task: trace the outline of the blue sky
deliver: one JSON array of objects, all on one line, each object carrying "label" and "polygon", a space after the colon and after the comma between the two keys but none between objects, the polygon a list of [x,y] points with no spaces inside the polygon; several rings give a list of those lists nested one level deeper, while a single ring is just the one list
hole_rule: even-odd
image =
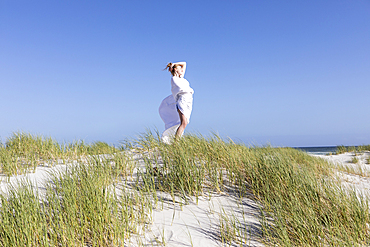
[{"label": "blue sky", "polygon": [[370,145],[370,0],[288,1],[242,0],[168,1],[154,0],[132,1],[36,1],[0,0],[0,136],[3,142],[16,130],[52,137],[60,141],[84,140],[88,142],[101,140],[112,144],[144,132],[146,128],[164,130],[164,125],[158,114],[158,108],[162,100],[170,94],[170,74],[162,70],[169,61],[187,61],[186,77],[195,91],[192,117],[186,131],[206,135],[215,132],[249,144],[284,146]]}]

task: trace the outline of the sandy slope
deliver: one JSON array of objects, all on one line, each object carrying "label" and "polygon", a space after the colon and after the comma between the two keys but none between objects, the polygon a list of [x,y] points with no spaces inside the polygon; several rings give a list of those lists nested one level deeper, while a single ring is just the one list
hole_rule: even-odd
[{"label": "sandy slope", "polygon": [[[152,224],[145,229],[141,231],[141,234],[134,237],[127,242],[125,246],[163,246],[164,243],[167,246],[199,246],[203,247],[214,246],[222,246],[220,231],[222,223],[229,222],[233,223],[238,231],[245,236],[248,240],[245,246],[263,246],[255,240],[260,236],[260,225],[258,220],[259,212],[258,205],[252,199],[246,198],[241,199],[232,194],[214,194],[199,198],[198,203],[193,200],[186,205],[175,202],[175,204],[167,194],[160,194],[163,203],[159,203],[157,208],[153,211],[152,218]],[[57,165],[53,167],[37,167],[35,172],[25,174],[11,177],[0,176],[0,189],[3,193],[7,193],[8,186],[12,185],[16,187],[21,181],[30,181],[40,193],[41,196],[45,190],[45,185],[50,179],[50,173],[67,169],[67,165]],[[137,167],[136,171],[145,167],[143,159],[136,155],[134,158]]]},{"label": "sandy slope", "polygon": [[155,210],[153,214],[153,224],[150,230],[146,231],[142,236],[132,239],[131,245],[129,243],[128,246],[137,246],[141,243],[145,246],[162,246],[162,242],[167,246],[223,246],[220,237],[220,218],[225,217],[234,221],[239,229],[246,235],[248,240],[244,246],[262,246],[256,240],[256,236],[259,232],[258,211],[257,205],[251,199],[244,199],[241,206],[237,203],[235,198],[225,195],[215,195],[210,198],[201,198],[198,202],[198,204],[192,203],[181,208],[179,205],[173,205],[167,204],[163,210]]},{"label": "sandy slope", "polygon": [[[243,246],[263,246],[258,240],[260,235],[259,210],[259,206],[256,202],[249,198],[243,198],[242,200],[231,193],[225,194],[214,194],[201,197],[197,203],[193,200],[186,205],[182,205],[176,201],[174,204],[167,194],[159,194],[163,203],[159,203],[152,215],[152,224],[138,235],[132,238],[125,246],[161,246],[164,244],[167,246],[198,246],[202,247],[219,246],[223,246],[220,236],[220,230],[225,222],[233,223],[240,232],[246,236],[248,240]],[[354,153],[348,153],[337,155],[319,155],[317,156],[339,165],[356,168],[360,167],[366,172],[361,175],[340,171],[339,173],[343,184],[354,186],[358,192],[366,193],[370,193],[370,177],[363,176],[368,171],[370,175],[370,166],[367,162],[370,152],[366,152],[355,157],[359,159],[358,165],[351,163]],[[16,185],[20,181],[27,179],[37,186],[36,186],[41,193],[45,190],[44,184],[48,182],[50,172],[66,169],[66,165],[58,165],[52,168],[46,167],[38,167],[35,172],[8,178],[1,175],[0,189],[6,193],[8,184],[12,184]],[[143,169],[144,163],[140,156],[135,156],[137,169]]]},{"label": "sandy slope", "polygon": [[[133,237],[127,245],[128,246],[193,246],[197,247],[226,246],[222,242],[220,231],[222,222],[230,222],[235,224],[237,230],[246,237],[247,241],[243,246],[264,246],[258,240],[260,237],[259,206],[256,202],[249,198],[245,198],[241,199],[231,193],[215,194],[210,194],[200,198],[196,204],[194,197],[186,206],[179,203],[173,203],[172,199],[167,195],[163,193],[159,196],[163,198],[164,203],[160,203],[156,210],[153,211],[152,220],[152,225],[139,236]],[[135,156],[138,169],[144,169],[145,165],[140,156]]]},{"label": "sandy slope", "polygon": [[[341,181],[344,186],[350,186],[355,188],[357,192],[364,194],[370,195],[370,165],[367,161],[370,156],[370,152],[356,153],[351,152],[335,155],[316,155],[316,156],[327,160],[339,166],[346,167],[350,168],[353,171],[344,171],[341,168],[338,172],[339,177]],[[352,161],[355,156],[358,160],[358,163],[354,164]]]},{"label": "sandy slope", "polygon": [[57,165],[53,167],[41,166],[40,166],[36,168],[35,172],[27,173],[27,174],[9,177],[2,175],[0,175],[0,191],[6,193],[8,189],[9,186],[13,186],[16,187],[21,183],[27,181],[27,182],[31,182],[40,193],[41,195],[44,190],[45,192],[45,183],[49,182],[50,173],[53,172],[66,169],[67,165]]}]

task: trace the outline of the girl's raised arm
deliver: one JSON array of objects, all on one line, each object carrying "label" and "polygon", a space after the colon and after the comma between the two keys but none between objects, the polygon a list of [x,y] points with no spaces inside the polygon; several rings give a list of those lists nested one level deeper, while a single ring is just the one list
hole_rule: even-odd
[{"label": "girl's raised arm", "polygon": [[184,71],[184,75],[186,71],[186,62],[176,62],[178,63],[173,63],[173,65],[172,66],[176,64],[181,65]]}]

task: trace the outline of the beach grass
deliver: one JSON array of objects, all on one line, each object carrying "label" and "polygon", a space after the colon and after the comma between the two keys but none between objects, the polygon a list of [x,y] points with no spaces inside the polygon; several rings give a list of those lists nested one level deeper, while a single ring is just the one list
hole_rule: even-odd
[{"label": "beach grass", "polygon": [[365,167],[367,166],[364,166],[358,163],[352,165],[350,164],[343,165],[343,164],[336,165],[335,170],[336,168],[339,172],[343,172],[345,173],[359,176],[363,178],[369,178],[370,176],[370,170]]},{"label": "beach grass", "polygon": [[77,141],[70,143],[61,144],[50,137],[44,137],[40,135],[34,135],[29,133],[19,132],[15,132],[6,140],[5,144],[0,144],[0,173],[2,173],[9,176],[23,174],[35,170],[37,166],[46,166],[51,167],[57,164],[67,163],[89,154],[108,154],[117,153],[119,150],[115,147],[103,142],[96,142],[89,144],[82,141]]},{"label": "beach grass", "polygon": [[125,242],[133,234],[137,233],[139,226],[149,222],[150,203],[137,192],[130,192],[118,188],[114,185],[119,183],[123,173],[127,174],[127,169],[130,165],[121,161],[129,161],[120,156],[106,158],[99,156],[89,156],[88,160],[79,160],[64,170],[52,173],[50,180],[45,186],[47,191],[41,194],[32,183],[23,181],[14,186],[10,186],[6,192],[0,195],[1,204],[0,209],[0,246],[123,246]]},{"label": "beach grass", "polygon": [[357,164],[359,161],[360,160],[356,157],[353,157],[351,161],[351,163]]},{"label": "beach grass", "polygon": [[[217,192],[237,193],[241,198],[250,191],[263,206],[261,210],[264,240],[266,244],[286,246],[358,245],[369,244],[369,217],[368,198],[359,195],[352,189],[342,187],[340,183],[336,181],[332,165],[322,159],[316,158],[297,150],[289,148],[257,147],[248,147],[223,140],[216,136],[206,138],[189,135],[169,145],[161,144],[159,140],[142,142],[143,150],[155,150],[147,160],[147,167],[155,166],[158,174],[155,178],[142,176],[148,192],[163,191],[172,195],[175,202],[176,197],[182,198],[185,204],[192,196],[196,198],[205,194],[210,191]],[[160,166],[157,161],[161,158],[164,165]]]},{"label": "beach grass", "polygon": [[336,154],[342,154],[348,152],[352,152],[356,154],[356,153],[361,152],[370,151],[370,145],[366,145],[352,146],[347,146],[339,145],[341,146],[337,146],[336,150]]},{"label": "beach grass", "polygon": [[[223,139],[215,135],[204,137],[200,135],[187,135],[170,145],[162,144],[158,133],[147,131],[134,140],[127,140],[122,147],[117,148],[101,142],[90,144],[79,142],[61,145],[51,139],[17,132],[1,148],[1,170],[8,175],[31,170],[40,165],[54,165],[61,161],[68,166],[65,170],[53,173],[50,180],[46,185],[46,192],[38,192],[33,185],[26,181],[9,188],[7,193],[1,194],[0,219],[2,223],[0,227],[0,246],[121,246],[133,236],[141,233],[151,220],[151,211],[162,203],[159,193],[164,193],[170,196],[174,204],[184,205],[219,192],[239,198],[249,197],[260,203],[261,242],[268,246],[362,246],[370,244],[369,227],[370,219],[368,198],[356,192],[353,188],[343,187],[336,177],[334,167],[326,161],[292,148],[283,148],[248,146]],[[220,212],[220,242],[230,245],[240,246],[250,241],[246,221],[224,212]],[[144,167],[138,168],[131,154],[139,155],[144,161]],[[135,169],[137,176],[132,177]]]}]

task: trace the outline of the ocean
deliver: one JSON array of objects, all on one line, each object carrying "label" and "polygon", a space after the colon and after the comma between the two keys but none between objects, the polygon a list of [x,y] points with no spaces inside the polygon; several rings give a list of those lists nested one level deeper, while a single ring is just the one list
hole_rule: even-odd
[{"label": "ocean", "polygon": [[321,155],[325,155],[330,153],[335,154],[337,147],[338,146],[326,146],[322,147],[295,147],[293,148],[301,150],[310,154]]}]

